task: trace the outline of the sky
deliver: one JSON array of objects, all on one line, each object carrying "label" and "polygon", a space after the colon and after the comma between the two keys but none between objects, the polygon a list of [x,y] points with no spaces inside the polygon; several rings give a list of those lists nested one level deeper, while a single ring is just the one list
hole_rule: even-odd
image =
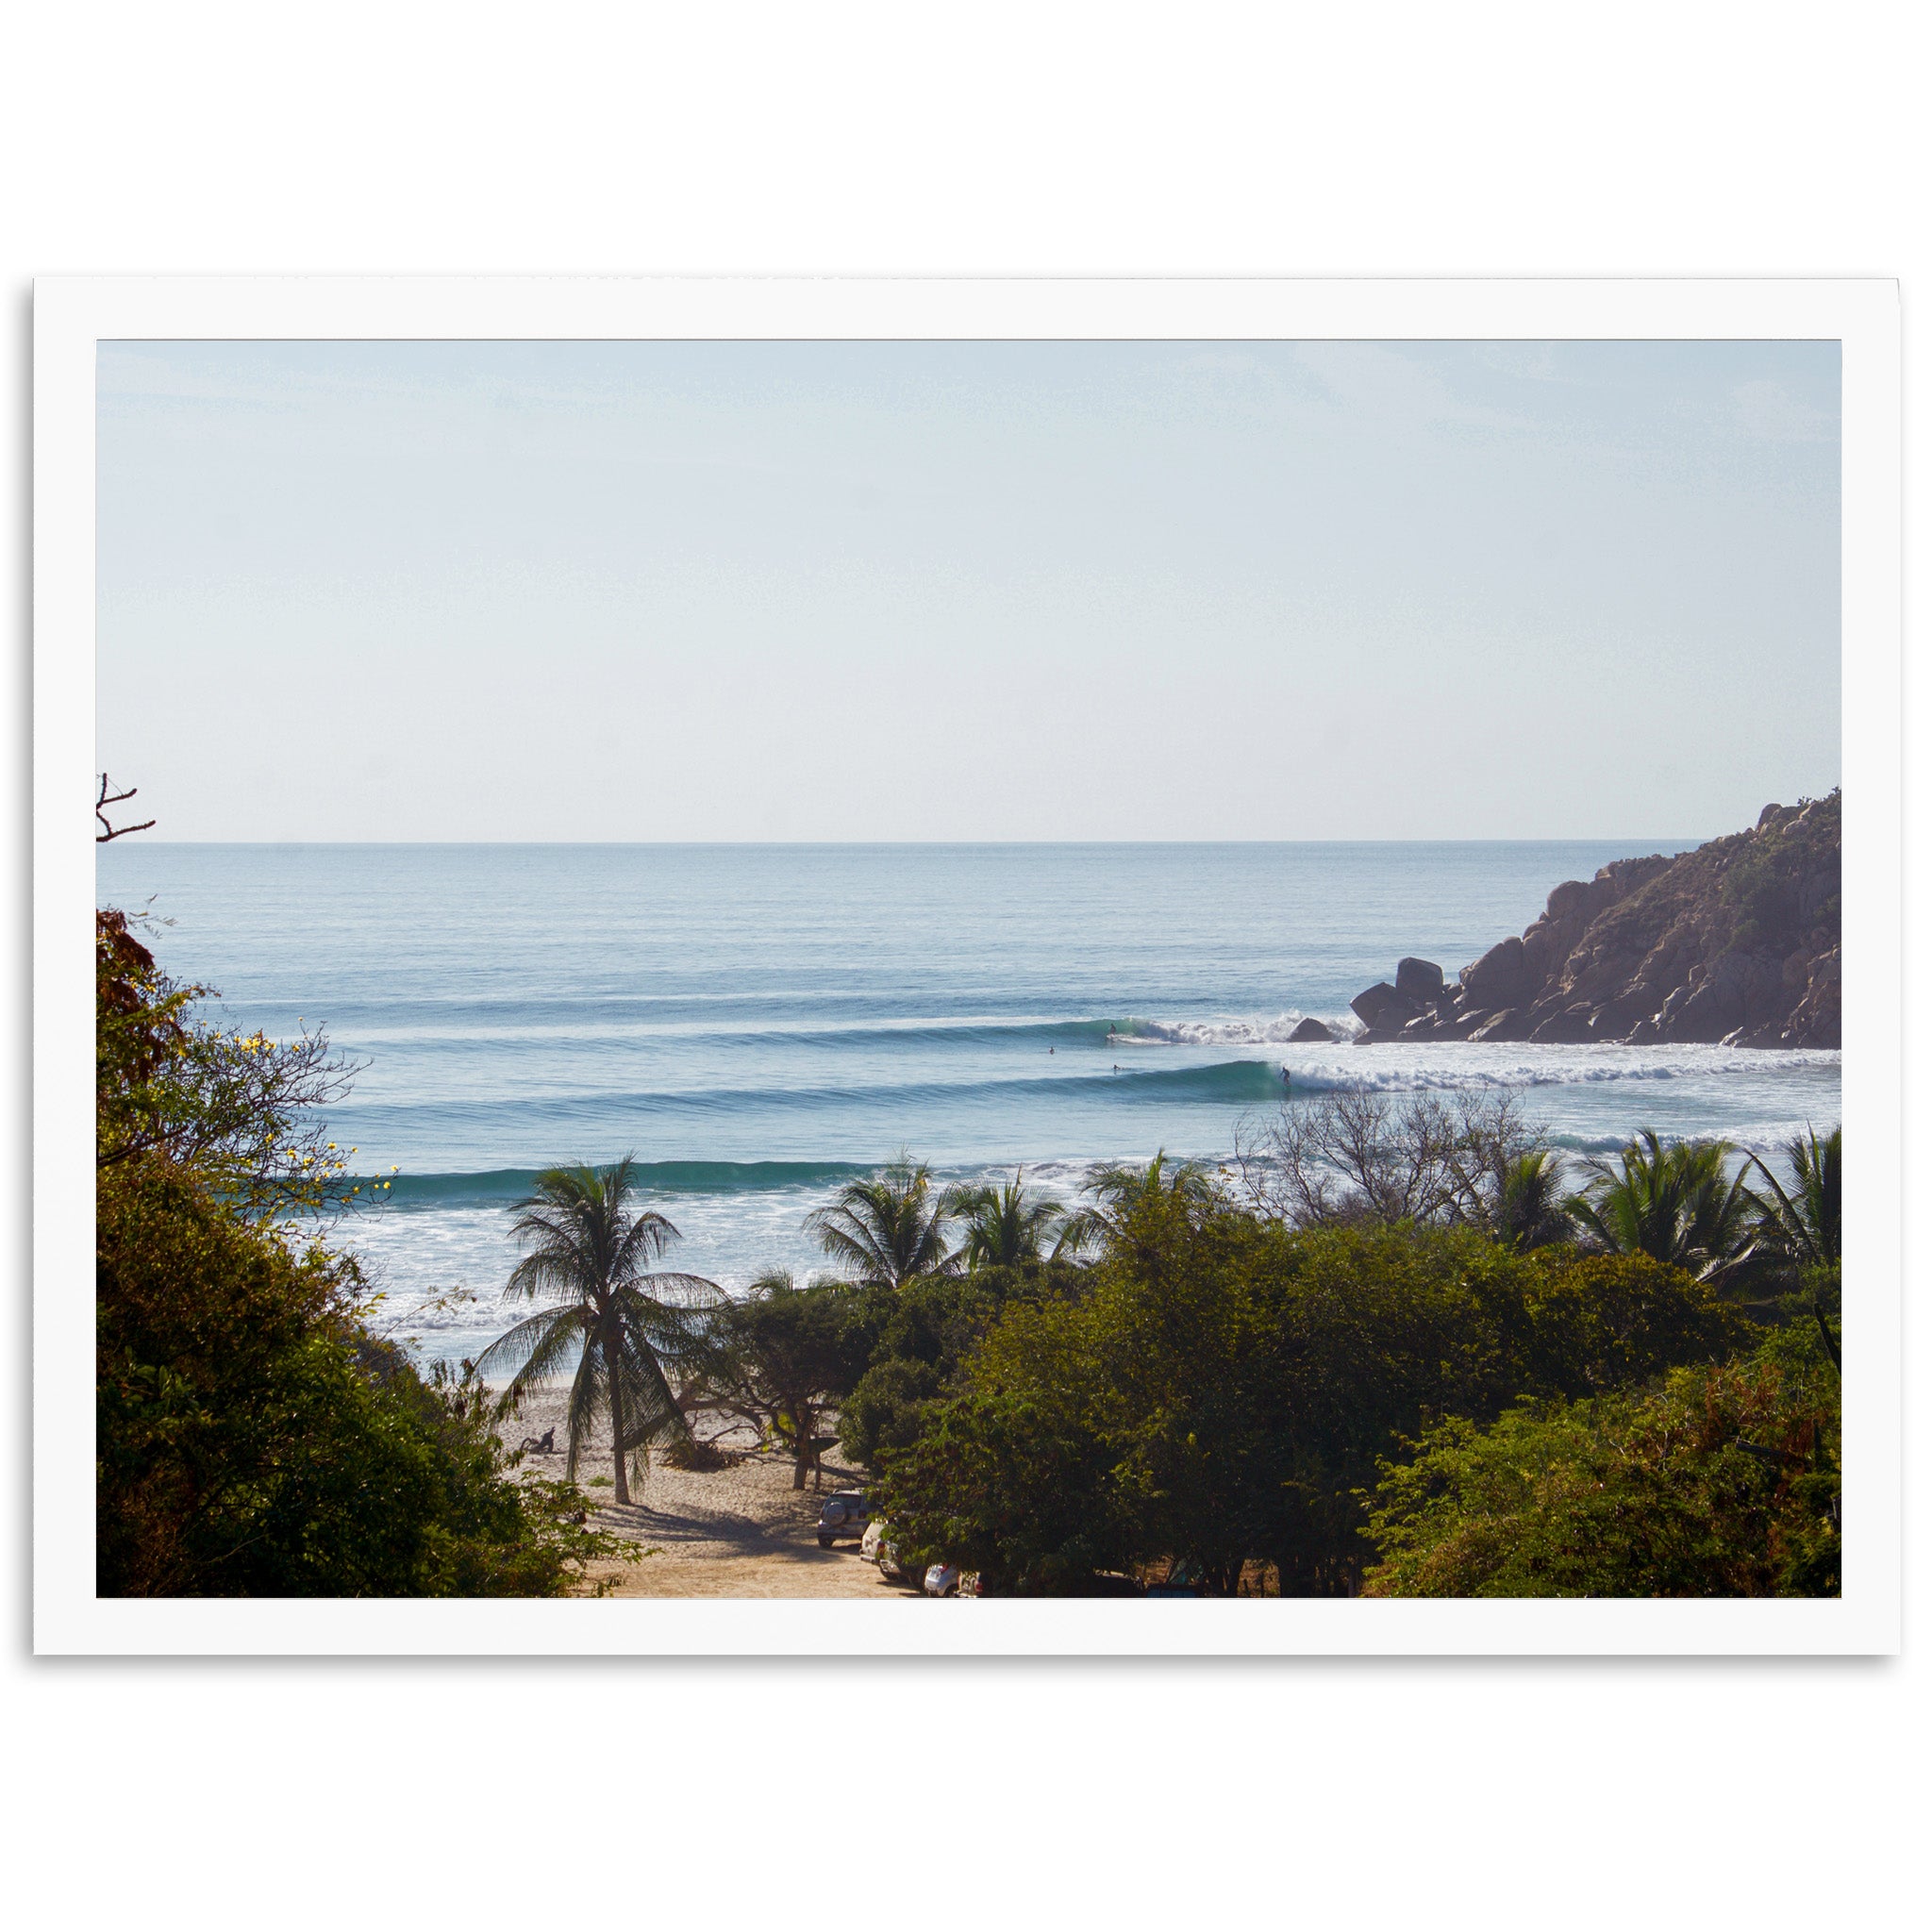
[{"label": "sky", "polygon": [[1840,782],[1839,352],[1836,342],[115,342],[98,350],[98,756],[166,839],[310,841],[1447,839],[1715,836]]}]

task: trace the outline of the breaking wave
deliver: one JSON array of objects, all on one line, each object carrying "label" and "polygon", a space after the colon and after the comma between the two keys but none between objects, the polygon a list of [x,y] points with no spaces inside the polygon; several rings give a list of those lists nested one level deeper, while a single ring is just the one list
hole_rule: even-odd
[{"label": "breaking wave", "polygon": [[1789,1073],[1839,1071],[1841,1057],[1837,1050],[1785,1051],[1711,1047],[1486,1047],[1463,1042],[1443,1044],[1431,1053],[1426,1046],[1350,1047],[1346,1058],[1289,1056],[1285,1060],[1293,1091],[1457,1091],[1667,1082],[1759,1076],[1774,1070]]}]

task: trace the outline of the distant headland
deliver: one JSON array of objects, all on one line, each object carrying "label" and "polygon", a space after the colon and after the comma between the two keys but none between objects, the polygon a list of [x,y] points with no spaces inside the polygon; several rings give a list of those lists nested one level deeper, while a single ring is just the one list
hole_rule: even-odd
[{"label": "distant headland", "polygon": [[1425,1039],[1541,1042],[1713,1043],[1748,1047],[1836,1048],[1840,1044],[1840,791],[1824,797],[1765,807],[1755,827],[1670,858],[1660,854],[1614,861],[1589,881],[1563,881],[1550,893],[1544,913],[1519,937],[1506,937],[1447,983],[1440,965],[1414,957],[1401,960],[1394,982],[1371,986],[1350,1004],[1363,1025],[1360,1043]]}]

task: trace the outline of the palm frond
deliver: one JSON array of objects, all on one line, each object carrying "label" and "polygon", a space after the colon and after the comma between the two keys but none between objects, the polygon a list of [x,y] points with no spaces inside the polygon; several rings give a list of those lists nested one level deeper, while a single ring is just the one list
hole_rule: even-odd
[{"label": "palm frond", "polygon": [[1586,1164],[1591,1177],[1582,1191],[1564,1205],[1571,1215],[1599,1244],[1614,1252],[1642,1253],[1718,1287],[1729,1283],[1758,1263],[1764,1205],[1747,1185],[1748,1163],[1730,1171],[1736,1149],[1725,1140],[1680,1141],[1666,1148],[1655,1129],[1642,1129],[1613,1159],[1596,1156]]},{"label": "palm frond", "polygon": [[1563,1194],[1565,1176],[1562,1159],[1549,1149],[1536,1149],[1519,1157],[1503,1171],[1496,1205],[1497,1234],[1506,1243],[1524,1250],[1564,1241],[1575,1231]]},{"label": "palm frond", "polygon": [[[562,1338],[566,1341],[582,1335],[581,1318],[576,1308],[555,1308],[525,1319],[487,1346],[475,1359],[476,1374],[487,1380],[507,1370],[512,1374],[510,1389],[530,1385],[550,1368],[541,1368],[536,1377],[530,1373],[533,1361],[553,1365]],[[507,1394],[499,1406],[502,1414],[512,1411]]]},{"label": "palm frond", "polygon": [[968,1266],[1012,1265],[1036,1260],[1066,1217],[1064,1209],[1056,1202],[1025,1193],[1023,1168],[1016,1170],[1013,1183],[1005,1187],[969,1186],[952,1190],[942,1198],[965,1225],[961,1254]]},{"label": "palm frond", "polygon": [[1051,1252],[1051,1259],[1072,1261],[1090,1249],[1104,1245],[1111,1230],[1108,1218],[1095,1208],[1086,1208],[1070,1212],[1061,1224]]},{"label": "palm frond", "polygon": [[945,1228],[953,1214],[947,1194],[934,1195],[929,1169],[903,1154],[876,1174],[847,1183],[829,1205],[808,1215],[804,1225],[827,1256],[854,1270],[860,1280],[896,1288],[923,1275],[952,1273],[958,1259],[947,1252]]},{"label": "palm frond", "polygon": [[608,1391],[603,1351],[594,1336],[586,1340],[567,1402],[568,1440],[566,1479],[575,1484],[580,1457],[599,1414],[608,1410]]}]

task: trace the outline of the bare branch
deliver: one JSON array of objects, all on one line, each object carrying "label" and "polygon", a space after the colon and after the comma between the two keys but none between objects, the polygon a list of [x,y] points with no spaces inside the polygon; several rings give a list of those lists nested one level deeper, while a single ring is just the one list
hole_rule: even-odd
[{"label": "bare branch", "polygon": [[104,773],[100,774],[100,789],[94,814],[104,829],[96,835],[96,842],[108,842],[116,838],[153,827],[157,821],[152,820],[134,824],[112,826],[106,814],[106,807],[134,798],[138,793],[138,788],[129,788],[123,791],[109,792],[109,776]]},{"label": "bare branch", "polygon": [[1265,1132],[1245,1122],[1236,1130],[1230,1190],[1261,1217],[1297,1226],[1408,1222],[1494,1230],[1507,1174],[1515,1159],[1544,1145],[1543,1135],[1527,1123],[1514,1095],[1505,1092],[1456,1095],[1418,1092],[1398,1099],[1369,1090],[1345,1090],[1287,1104]]}]

